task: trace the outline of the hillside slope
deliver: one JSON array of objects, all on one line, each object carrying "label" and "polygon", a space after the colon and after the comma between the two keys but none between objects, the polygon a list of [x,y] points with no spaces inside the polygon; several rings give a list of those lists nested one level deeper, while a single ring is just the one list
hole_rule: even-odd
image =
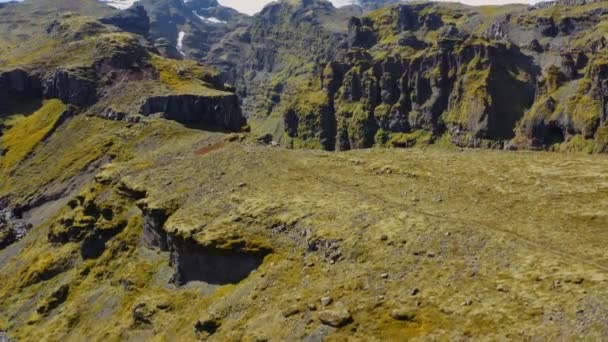
[{"label": "hillside slope", "polygon": [[[605,158],[572,155],[440,150],[374,150],[335,154],[268,147],[233,136],[191,130],[163,120],[134,124],[78,116],[33,151],[33,155],[60,159],[62,143],[71,149],[107,146],[103,139],[112,140],[113,159],[61,204],[49,203],[60,211],[48,216],[23,239],[0,252],[0,328],[19,340],[161,340],[165,339],[196,340],[341,340],[347,337],[371,340],[406,338],[492,339],[577,338],[602,339],[608,330],[606,323],[608,260],[605,250],[606,197]],[[24,162],[9,179],[36,188]],[[37,217],[49,209],[28,210],[22,217]],[[104,137],[90,133],[103,127]],[[82,136],[93,135],[95,140],[78,140]]]},{"label": "hillside slope", "polygon": [[[606,93],[604,1],[476,8],[453,4],[414,3],[388,6],[369,12],[356,7],[337,9],[324,0],[274,2],[257,16],[240,20],[217,37],[201,62],[192,60],[197,48],[186,44],[182,53],[157,29],[165,11],[145,11],[153,1],[121,11],[94,0],[30,0],[0,7],[0,341],[171,341],[604,340],[608,339],[608,175],[608,160],[600,154],[465,149],[454,145],[604,152]],[[183,16],[186,7],[210,4],[209,11],[223,10],[213,1],[173,2],[171,19]],[[189,24],[173,22],[175,30],[186,30]]]}]

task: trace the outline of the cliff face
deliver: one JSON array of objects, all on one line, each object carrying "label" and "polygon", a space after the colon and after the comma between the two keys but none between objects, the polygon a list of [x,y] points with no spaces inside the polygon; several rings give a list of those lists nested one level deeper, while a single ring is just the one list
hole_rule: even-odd
[{"label": "cliff face", "polygon": [[486,138],[498,141],[511,139],[514,135],[512,128],[523,115],[526,108],[532,103],[534,87],[534,70],[528,69],[529,61],[518,49],[501,44],[470,44],[456,47],[453,42],[439,48],[429,55],[408,59],[389,57],[376,61],[365,55],[349,64],[329,64],[322,75],[324,88],[330,98],[334,99],[333,106],[338,124],[338,149],[362,148],[370,147],[374,144],[409,145],[402,134],[425,129],[435,136],[449,130],[455,139],[470,139],[471,146]]},{"label": "cliff face", "polygon": [[140,109],[140,113],[146,116],[156,113],[161,113],[165,118],[187,124],[205,124],[230,130],[237,131],[246,125],[246,119],[242,116],[238,98],[234,95],[218,97],[210,97],[191,95],[171,95],[146,98]]},{"label": "cliff face", "polygon": [[[285,144],[330,149],[366,148],[374,145],[411,146],[421,139],[427,143],[443,137],[459,146],[486,147],[570,149],[572,139],[585,141],[589,148],[600,151],[602,138],[595,136],[602,122],[604,97],[599,63],[605,58],[606,28],[602,21],[607,15],[603,1],[554,2],[531,7],[520,5],[478,8],[449,4],[398,4],[362,14],[351,7],[336,9],[325,1],[296,1],[271,4],[252,19],[251,25],[227,36],[209,52],[206,60],[220,67],[226,80],[236,86],[243,101],[244,112],[261,133],[270,132]],[[578,95],[565,98],[575,88]],[[547,90],[547,82],[554,84]]]},{"label": "cliff face", "polygon": [[[226,88],[214,69],[194,62],[183,62],[167,59],[158,55],[159,51],[144,38],[148,36],[149,20],[143,7],[137,6],[128,10],[107,15],[98,21],[90,18],[70,14],[51,19],[31,29],[39,31],[24,45],[36,49],[39,35],[45,37],[50,48],[39,48],[30,55],[31,62],[24,65],[11,62],[3,64],[0,73],[0,91],[6,99],[1,116],[10,115],[19,104],[20,98],[38,101],[42,99],[58,99],[65,103],[78,107],[80,112],[116,120],[129,119],[137,116],[161,113],[163,117],[191,125],[210,125],[227,130],[238,130],[247,123],[241,112],[237,97]],[[9,31],[5,38],[14,39]]]}]

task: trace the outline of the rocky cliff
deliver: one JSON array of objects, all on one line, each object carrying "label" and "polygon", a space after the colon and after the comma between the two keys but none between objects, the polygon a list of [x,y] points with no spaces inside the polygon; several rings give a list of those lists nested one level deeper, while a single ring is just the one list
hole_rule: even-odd
[{"label": "rocky cliff", "polygon": [[[92,18],[68,13],[44,22],[32,28],[36,33],[31,36],[28,47],[33,49],[28,57],[30,62],[24,64],[9,54],[5,55],[6,60],[0,73],[0,89],[4,96],[15,96],[32,99],[59,99],[64,103],[79,107],[80,111],[113,119],[125,119],[133,116],[159,114],[167,118],[192,125],[211,125],[221,129],[238,130],[246,124],[237,99],[224,85],[213,68],[196,63],[171,60],[158,56],[159,50],[145,38],[149,35],[149,18],[143,7],[137,6],[130,9],[104,16],[98,21]],[[30,9],[26,6],[15,5],[11,10],[22,10],[24,14]],[[14,39],[11,32],[7,32],[6,40]],[[47,41],[39,41],[37,36],[42,36]],[[10,114],[12,108],[6,108],[5,113]]]},{"label": "rocky cliff", "polygon": [[254,130],[273,134],[287,145],[340,149],[363,148],[375,145],[410,146],[420,140],[427,143],[441,138],[457,145],[469,147],[571,149],[603,150],[603,107],[606,100],[602,92],[601,61],[605,59],[606,29],[604,24],[607,13],[603,1],[553,2],[531,7],[521,5],[472,7],[450,4],[397,4],[364,14],[353,12],[352,7],[336,9],[326,1],[280,2],[269,6],[253,18],[251,24],[227,36],[210,51],[207,61],[220,67],[226,80],[236,86],[243,101],[244,113],[251,118]]}]

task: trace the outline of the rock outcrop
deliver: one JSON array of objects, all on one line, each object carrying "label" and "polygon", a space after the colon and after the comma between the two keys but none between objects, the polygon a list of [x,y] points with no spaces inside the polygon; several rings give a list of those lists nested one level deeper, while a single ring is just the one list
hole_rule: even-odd
[{"label": "rock outcrop", "polygon": [[[330,49],[318,48],[324,45],[313,40],[308,44],[316,57],[311,68],[299,71],[299,78],[276,79],[273,88],[264,88],[251,79],[239,84],[238,75],[256,69],[255,77],[262,80],[262,75],[285,74],[280,67],[282,58],[289,52],[283,47],[275,49],[272,43],[266,44],[262,38],[280,27],[283,32],[303,27],[316,21],[299,14],[301,9],[308,9],[323,17],[323,4],[312,1],[290,5],[280,4],[267,7],[256,19],[250,33],[250,40],[268,49],[251,57],[251,61],[225,75],[236,82],[244,99],[244,107],[248,115],[260,117],[281,113],[285,136],[283,143],[296,147],[311,147],[340,150],[378,146],[408,147],[420,140],[430,142],[444,134],[458,146],[500,148],[504,147],[551,148],[556,143],[566,143],[579,135],[586,140],[594,140],[606,117],[606,101],[600,62],[604,58],[605,38],[592,32],[606,14],[601,8],[583,7],[597,2],[582,2],[567,6],[581,6],[581,14],[555,18],[542,15],[542,7],[515,7],[511,12],[484,19],[475,8],[459,8],[446,17],[440,4],[402,4],[388,7],[366,16],[351,18],[345,26],[349,32],[324,39],[332,45]],[[279,14],[290,15],[292,19],[289,25],[274,17]],[[554,44],[540,44],[552,36],[557,39]],[[316,25],[319,37],[325,33],[323,25]],[[297,93],[288,91],[293,84],[301,87]],[[457,22],[465,15],[473,19],[466,23]],[[488,21],[483,31],[477,27],[482,21]],[[301,74],[308,74],[308,80],[302,80]],[[566,98],[574,89],[577,95]],[[587,47],[579,47],[583,40]],[[546,115],[534,114],[544,111]]]},{"label": "rock outcrop", "polygon": [[148,36],[150,28],[150,20],[144,7],[140,5],[136,6],[133,6],[127,9],[99,19],[100,22],[115,26],[125,31],[137,34],[145,37]]},{"label": "rock outcrop", "polygon": [[140,113],[146,116],[157,113],[162,113],[166,119],[174,120],[189,125],[206,125],[218,127],[234,131],[238,130],[246,124],[246,120],[242,115],[236,95],[214,96],[178,95],[170,95],[147,98],[141,106]]},{"label": "rock outcrop", "polygon": [[191,281],[200,281],[210,284],[216,285],[235,284],[247,277],[253,271],[261,265],[265,256],[270,251],[263,249],[256,251],[248,251],[242,246],[234,246],[230,249],[226,249],[211,245],[203,245],[192,240],[186,240],[182,238],[170,235],[168,239],[169,249],[171,253],[170,264],[174,267],[175,271],[171,281],[178,285],[183,285]]},{"label": "rock outcrop", "polygon": [[27,223],[23,220],[15,215],[12,210],[0,208],[0,251],[19,240],[23,238],[32,227],[31,225]]},{"label": "rock outcrop", "polygon": [[36,77],[30,75],[25,71],[21,69],[15,69],[13,70],[7,71],[0,74],[0,89],[2,89],[2,93],[7,93],[17,95],[32,95],[34,96],[39,95],[41,88],[40,80]]},{"label": "rock outcrop", "polygon": [[48,98],[60,98],[63,102],[79,106],[86,106],[95,102],[97,98],[97,89],[92,70],[86,69],[81,69],[65,70],[61,69],[54,72],[44,79],[42,83],[43,91],[43,95]]}]

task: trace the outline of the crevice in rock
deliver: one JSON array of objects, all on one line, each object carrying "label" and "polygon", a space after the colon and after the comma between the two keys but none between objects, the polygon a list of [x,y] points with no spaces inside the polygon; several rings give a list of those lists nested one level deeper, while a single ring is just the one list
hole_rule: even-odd
[{"label": "crevice in rock", "polygon": [[248,251],[242,246],[235,246],[231,249],[222,249],[212,246],[203,246],[190,239],[185,239],[169,236],[168,242],[171,253],[171,258],[170,262],[176,271],[170,281],[177,285],[183,285],[192,281],[200,281],[210,284],[216,285],[235,284],[246,278],[251,272],[255,270],[262,264],[265,257],[270,251],[266,249],[254,251]]},{"label": "crevice in rock", "polygon": [[163,227],[169,216],[166,210],[155,208],[149,208],[144,204],[140,204],[140,208],[142,212],[142,220],[143,230],[142,241],[144,245],[150,248],[156,248],[162,251],[168,251],[167,234],[164,230]]}]

